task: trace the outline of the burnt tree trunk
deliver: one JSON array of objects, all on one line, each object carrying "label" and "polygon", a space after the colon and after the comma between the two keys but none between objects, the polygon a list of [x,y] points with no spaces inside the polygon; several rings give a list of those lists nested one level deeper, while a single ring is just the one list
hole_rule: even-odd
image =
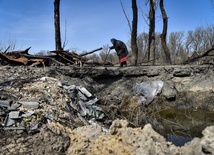
[{"label": "burnt tree trunk", "polygon": [[167,64],[171,64],[171,61],[170,52],[166,42],[167,31],[168,27],[168,19],[164,6],[163,1],[165,0],[160,0],[160,8],[162,16],[163,22],[163,27],[162,34],[160,36],[161,40],[161,44],[164,52],[165,53],[166,61]]},{"label": "burnt tree trunk", "polygon": [[63,50],[61,44],[61,40],[60,25],[60,0],[54,0],[54,17],[55,33],[55,47],[56,51],[58,51]]},{"label": "burnt tree trunk", "polygon": [[138,15],[138,10],[136,0],[132,0],[132,4],[133,18],[132,24],[131,37],[131,47],[132,51],[134,54],[134,65],[137,66],[138,58],[138,54],[137,39],[137,31]]},{"label": "burnt tree trunk", "polygon": [[149,38],[148,53],[148,62],[152,64],[153,66],[155,63],[155,6],[156,8],[155,0],[149,0],[150,4],[149,19]]}]

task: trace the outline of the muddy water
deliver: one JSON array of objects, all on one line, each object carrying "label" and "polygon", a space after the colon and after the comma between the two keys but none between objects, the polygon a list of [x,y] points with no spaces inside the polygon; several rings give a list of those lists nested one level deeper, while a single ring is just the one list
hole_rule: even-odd
[{"label": "muddy water", "polygon": [[156,116],[157,120],[164,126],[166,139],[169,141],[173,142],[175,145],[180,146],[184,145],[184,144],[189,141],[193,139],[191,138],[197,137],[201,138],[202,136],[202,132],[207,126],[214,125],[214,111],[203,110],[199,109],[195,110],[189,110],[167,109],[169,110],[164,110],[159,112]]}]

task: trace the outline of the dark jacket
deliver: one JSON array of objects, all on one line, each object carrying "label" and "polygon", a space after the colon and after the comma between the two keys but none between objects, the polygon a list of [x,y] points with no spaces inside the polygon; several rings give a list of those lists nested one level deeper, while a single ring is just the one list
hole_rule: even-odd
[{"label": "dark jacket", "polygon": [[118,57],[119,55],[119,59],[121,59],[127,56],[128,55],[128,51],[126,46],[123,42],[119,40],[115,40],[112,47],[109,48],[111,49],[115,49],[115,52],[116,50]]}]

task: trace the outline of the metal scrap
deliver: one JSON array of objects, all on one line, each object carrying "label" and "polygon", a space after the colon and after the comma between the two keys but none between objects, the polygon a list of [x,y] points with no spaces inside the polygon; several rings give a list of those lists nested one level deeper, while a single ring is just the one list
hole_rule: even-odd
[{"label": "metal scrap", "polygon": [[83,54],[80,54],[80,55],[74,52],[67,51],[61,50],[63,51],[49,51],[50,55],[33,55],[28,53],[31,47],[27,48],[28,49],[17,51],[8,52],[7,53],[8,49],[3,52],[0,52],[0,64],[3,65],[17,65],[32,66],[30,67],[37,66],[44,66],[42,67],[53,65],[76,65],[81,67],[84,65],[82,64],[93,65],[99,65],[99,66],[103,65],[108,66],[113,64],[109,63],[105,63],[93,62],[89,60],[89,59],[85,56],[103,49],[101,48],[99,48]]}]

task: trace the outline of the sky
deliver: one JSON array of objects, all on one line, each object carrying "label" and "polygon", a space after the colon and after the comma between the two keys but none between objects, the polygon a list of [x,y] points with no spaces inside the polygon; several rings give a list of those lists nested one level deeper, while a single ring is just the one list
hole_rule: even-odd
[{"label": "sky", "polygon": [[[130,38],[130,32],[127,21],[121,6],[120,0],[61,0],[60,7],[61,37],[62,43],[66,42],[65,50],[73,50],[79,53],[86,51],[90,51],[105,46],[111,46],[110,38],[115,38],[124,41],[126,44]],[[22,50],[31,47],[29,53],[34,54],[43,51],[50,51],[55,49],[54,13],[54,6],[53,4],[54,0],[0,0],[0,45],[6,49],[8,45],[13,44],[15,45],[15,50]],[[210,25],[214,25],[214,5],[212,4],[212,0],[165,0],[164,3],[165,9],[168,16],[168,33],[173,32],[194,30],[198,27],[205,27]],[[137,0],[139,10],[138,21],[138,34],[144,32],[148,32],[148,26],[145,20],[145,16],[148,12],[148,6],[145,5],[145,0]],[[132,15],[131,0],[121,0],[130,22],[132,21]],[[156,21],[156,32],[162,32],[162,21],[159,6],[157,6]]]}]

